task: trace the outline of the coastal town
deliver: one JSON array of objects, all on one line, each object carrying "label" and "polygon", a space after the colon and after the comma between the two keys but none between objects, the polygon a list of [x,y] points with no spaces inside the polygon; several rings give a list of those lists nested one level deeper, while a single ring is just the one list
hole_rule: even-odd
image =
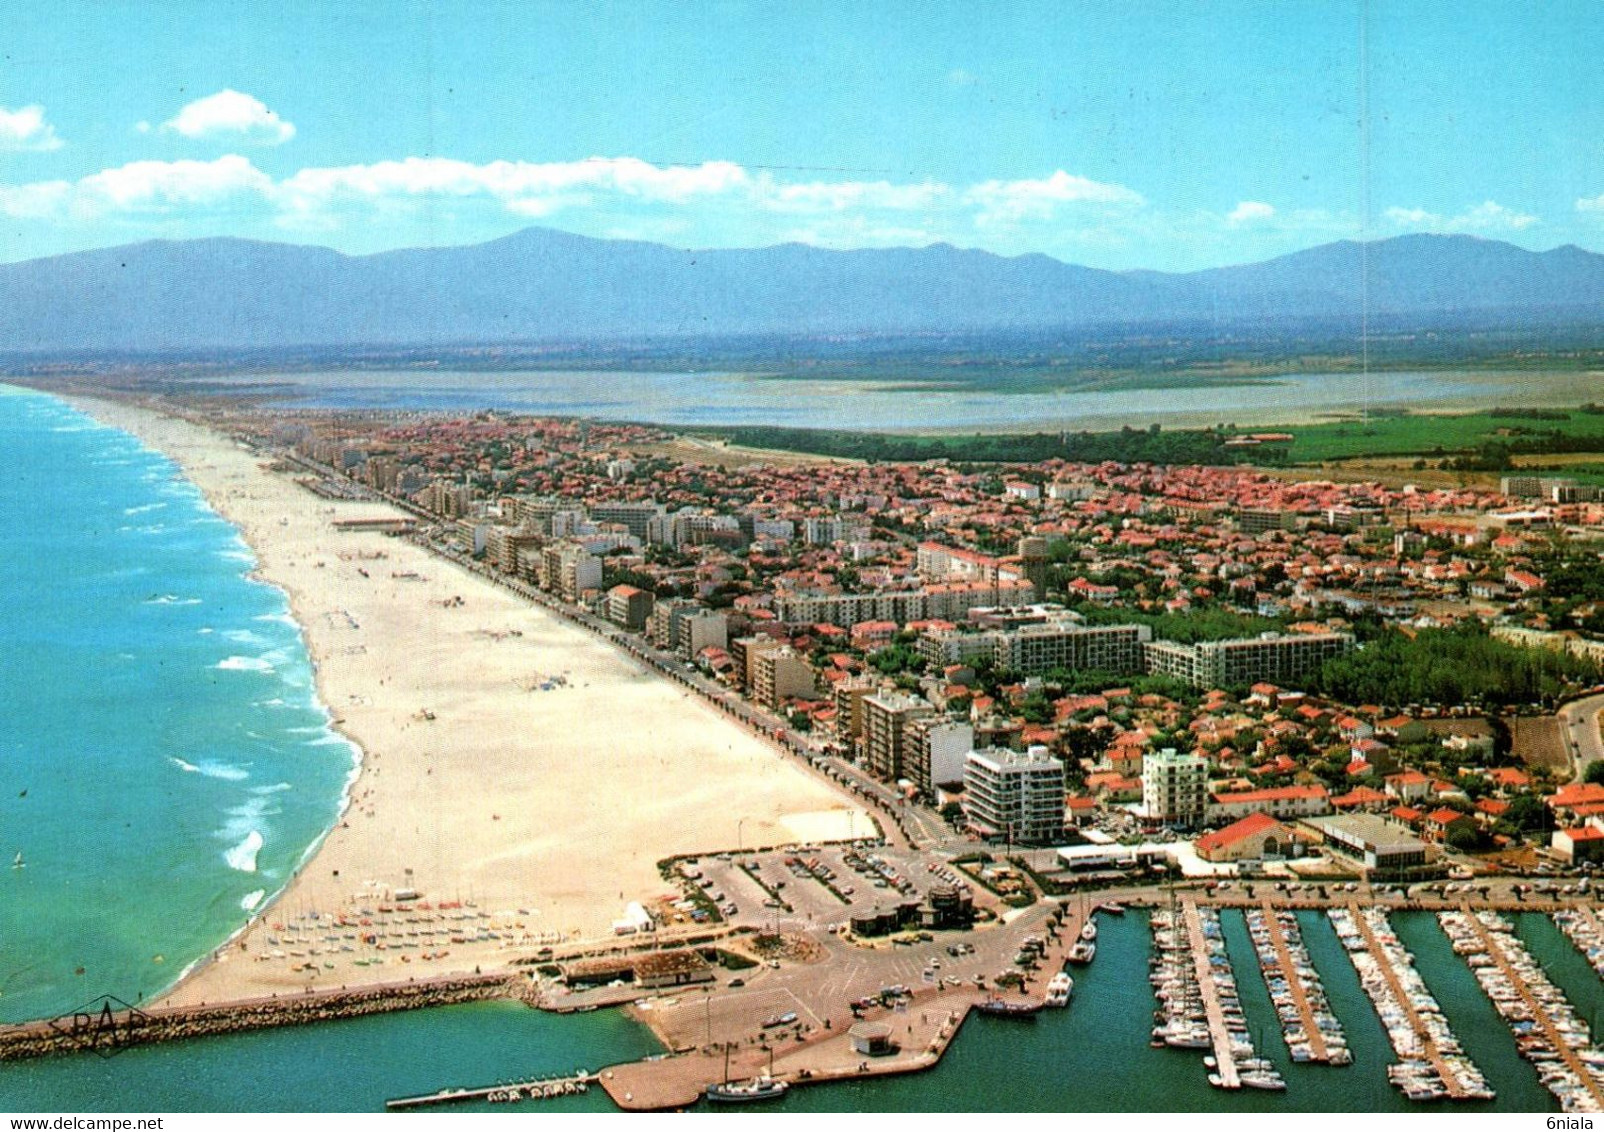
[{"label": "coastal town", "polygon": [[[1595,698],[1604,652],[1600,565],[1586,543],[1604,528],[1598,488],[1531,474],[1456,487],[1301,479],[1240,467],[1042,464],[999,467],[830,463],[705,448],[656,428],[484,415],[455,419],[279,413],[231,415],[225,427],[283,452],[313,489],[336,497],[378,495],[409,510],[408,536],[583,621],[878,802],[916,844],[959,835],[1006,846],[1065,846],[1076,870],[1128,867],[1137,837],[1191,835],[1187,867],[1281,859],[1293,870],[1317,847],[1360,856],[1386,840],[1398,877],[1589,863],[1604,855],[1604,785],[1576,780],[1600,754]],[[1289,439],[1269,432],[1243,437],[1249,448]]]},{"label": "coastal town", "polygon": [[[297,568],[343,578],[307,629],[322,670],[372,663],[364,628],[413,590],[425,634],[485,613],[481,593],[572,628],[637,675],[752,740],[817,796],[799,816],[715,787],[677,845],[654,827],[656,881],[564,901],[529,842],[559,798],[452,788],[462,769],[429,753],[473,738],[449,697],[404,705],[405,744],[370,749],[341,827],[284,894],[141,1018],[140,1040],[159,1040],[505,996],[563,1014],[619,1006],[650,1027],[669,1055],[553,1079],[459,1083],[391,1107],[558,1098],[598,1086],[626,1110],[768,1100],[795,1086],[928,1069],[973,1013],[1020,1019],[1074,1004],[1076,980],[1095,967],[1100,924],[1139,908],[1153,930],[1154,1046],[1207,1051],[1202,1073],[1217,1090],[1285,1090],[1285,1079],[1246,1020],[1241,980],[1262,978],[1292,1061],[1342,1067],[1355,1062],[1296,912],[1324,909],[1395,1049],[1387,1078],[1409,1101],[1489,1102],[1496,1094],[1456,1038],[1388,921],[1389,911],[1432,909],[1565,1111],[1597,1111],[1604,1070],[1587,1025],[1509,934],[1509,912],[1544,915],[1598,963],[1591,874],[1604,854],[1600,663],[1596,491],[1535,476],[1453,486],[1307,478],[1243,466],[864,464],[746,451],[646,426],[517,417],[267,410],[226,402],[163,406],[165,427],[229,438],[213,500],[237,508],[251,477],[284,492],[315,535]],[[524,717],[555,720],[601,676],[553,661],[534,671],[518,661],[496,677],[516,685]],[[372,835],[391,788],[411,806],[494,808],[445,845]],[[0,1058],[73,1048],[72,1034],[44,1024],[0,1029]],[[513,614],[462,631],[488,653],[523,647],[538,629]],[[1233,971],[1221,914],[1239,908],[1258,975]],[[578,773],[560,795],[588,814],[601,780]],[[605,772],[650,778],[655,752],[635,748]],[[355,696],[334,721],[373,747]],[[535,737],[509,755],[551,776]],[[94,404],[97,411],[144,419],[148,409]]]}]

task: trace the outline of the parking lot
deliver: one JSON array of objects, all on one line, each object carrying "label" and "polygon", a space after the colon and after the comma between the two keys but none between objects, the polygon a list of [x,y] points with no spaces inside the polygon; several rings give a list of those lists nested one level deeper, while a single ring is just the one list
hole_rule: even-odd
[{"label": "parking lot", "polygon": [[967,883],[959,873],[939,864],[932,867],[928,858],[872,842],[861,842],[849,845],[807,846],[751,852],[719,854],[681,863],[681,874],[716,904],[725,920],[759,929],[785,931],[845,926],[854,914],[869,914],[881,908],[907,901],[923,901],[930,888],[939,883]]}]

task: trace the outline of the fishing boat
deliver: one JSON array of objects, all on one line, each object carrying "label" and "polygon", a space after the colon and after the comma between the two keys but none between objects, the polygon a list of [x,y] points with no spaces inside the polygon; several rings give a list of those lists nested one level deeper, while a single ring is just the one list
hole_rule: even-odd
[{"label": "fishing boat", "polygon": [[708,1085],[704,1094],[709,1103],[724,1104],[749,1103],[775,1099],[785,1094],[789,1087],[789,1082],[773,1077],[774,1050],[769,1047],[769,1065],[767,1070],[760,1075],[744,1081],[732,1082],[729,1077],[730,1048],[726,1043],[725,1053],[724,1078],[722,1082]]},{"label": "fishing boat", "polygon": [[1045,1005],[1052,1007],[1067,1007],[1073,992],[1073,981],[1067,972],[1061,971],[1050,979],[1047,985],[1045,996]]},{"label": "fishing boat", "polygon": [[748,1103],[775,1099],[784,1095],[790,1086],[787,1081],[764,1075],[745,1081],[716,1083],[706,1087],[705,1096],[710,1103]]},{"label": "fishing boat", "polygon": [[1043,1007],[1044,1003],[1040,1000],[1024,999],[1005,999],[995,996],[985,999],[974,1008],[981,1013],[997,1017],[1025,1019],[1034,1017]]}]

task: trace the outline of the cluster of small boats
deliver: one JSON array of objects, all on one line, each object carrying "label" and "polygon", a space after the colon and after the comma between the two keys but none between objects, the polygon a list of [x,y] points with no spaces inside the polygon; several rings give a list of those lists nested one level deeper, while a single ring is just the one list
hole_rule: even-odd
[{"label": "cluster of small boats", "polygon": [[[1275,1091],[1285,1090],[1286,1084],[1272,1061],[1256,1052],[1247,1024],[1217,909],[1210,907],[1197,910],[1216,998],[1226,1026],[1232,1059],[1241,1085],[1251,1088]],[[1210,1072],[1209,1083],[1218,1087],[1228,1084],[1220,1073]]]},{"label": "cluster of small boats", "polygon": [[[1384,911],[1373,908],[1361,911],[1362,925],[1348,908],[1331,908],[1327,913],[1386,1031],[1399,1061],[1387,1069],[1389,1080],[1411,1100],[1426,1101],[1449,1099],[1494,1099],[1495,1094],[1478,1067],[1462,1049],[1441,1010],[1416,969],[1412,957],[1392,929]],[[1371,952],[1370,940],[1374,940],[1376,953]],[[1394,991],[1394,982],[1404,997]]]},{"label": "cluster of small boats", "polygon": [[[1565,1112],[1601,1112],[1600,1096],[1604,1094],[1604,1052],[1595,1046],[1588,1026],[1514,934],[1512,925],[1496,912],[1439,912],[1438,919],[1455,952],[1465,958],[1494,1007],[1509,1026],[1522,1055],[1532,1063],[1545,1087],[1554,1095]],[[1563,1043],[1575,1056],[1569,1059],[1557,1043]]]},{"label": "cluster of small boats", "polygon": [[1069,950],[1067,958],[1069,962],[1079,965],[1089,964],[1095,958],[1097,930],[1094,911],[1087,916],[1082,928],[1079,937]]},{"label": "cluster of small boats", "polygon": [[1150,917],[1155,953],[1150,960],[1150,979],[1158,1005],[1152,1036],[1153,1046],[1186,1049],[1210,1049],[1212,1042],[1206,1019],[1206,1010],[1197,979],[1184,924],[1178,912],[1157,908]]},{"label": "cluster of small boats", "polygon": [[1289,1053],[1294,1063],[1321,1060],[1336,1066],[1350,1065],[1353,1060],[1342,1027],[1331,1009],[1320,977],[1304,945],[1296,913],[1287,909],[1274,912],[1282,942],[1320,1038],[1324,1058],[1317,1058],[1317,1049],[1311,1038],[1297,1000],[1297,992],[1284,971],[1270,922],[1263,910],[1249,909],[1243,915],[1257,955],[1261,971],[1281,1025]]},{"label": "cluster of small boats", "polygon": [[1553,912],[1552,919],[1586,958],[1597,974],[1604,979],[1604,932],[1595,916],[1585,914],[1581,909],[1569,908]]},{"label": "cluster of small boats", "polygon": [[549,1099],[565,1096],[582,1094],[588,1091],[588,1083],[580,1078],[565,1078],[565,1079],[533,1081],[497,1088],[488,1093],[484,1099],[491,1104],[515,1103],[525,1100]]},{"label": "cluster of small boats", "polygon": [[[1201,985],[1185,921],[1179,912],[1157,910],[1151,918],[1156,954],[1151,961],[1150,979],[1160,1006],[1156,1014],[1152,1045],[1194,1049],[1215,1049],[1215,1055],[1204,1058],[1210,1084],[1221,1088],[1241,1086],[1266,1090],[1284,1090],[1287,1085],[1272,1061],[1255,1053],[1216,909],[1197,909],[1212,988],[1224,1024],[1227,1049],[1218,1049],[1210,1028],[1206,995]],[[1218,1057],[1228,1057],[1235,1071],[1232,1076],[1220,1071]]]}]

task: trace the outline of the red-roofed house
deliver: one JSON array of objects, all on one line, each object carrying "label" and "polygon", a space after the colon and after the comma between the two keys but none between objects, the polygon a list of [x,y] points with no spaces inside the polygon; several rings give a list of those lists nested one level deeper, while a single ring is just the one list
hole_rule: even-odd
[{"label": "red-roofed house", "polygon": [[1299,818],[1325,815],[1331,812],[1328,792],[1323,785],[1291,786],[1212,795],[1208,808],[1208,817],[1212,820],[1242,817],[1257,812],[1267,813],[1279,818]]},{"label": "red-roofed house", "polygon": [[1546,799],[1550,808],[1556,811],[1567,810],[1575,811],[1577,807],[1604,804],[1604,785],[1590,783],[1565,785],[1556,793]]},{"label": "red-roofed house", "polygon": [[1588,825],[1576,828],[1556,830],[1551,839],[1551,846],[1560,856],[1572,862],[1604,860],[1604,832],[1594,826]]},{"label": "red-roofed house", "polygon": [[1387,794],[1366,786],[1359,786],[1347,792],[1330,799],[1332,808],[1340,812],[1379,812],[1389,806],[1392,800]]},{"label": "red-roofed house", "polygon": [[1448,807],[1441,807],[1426,815],[1424,822],[1424,835],[1428,840],[1445,841],[1451,832],[1457,829],[1473,829],[1475,822],[1469,815]]},{"label": "red-roofed house", "polygon": [[1530,777],[1521,770],[1514,768],[1494,768],[1486,771],[1486,777],[1495,785],[1502,789],[1516,789],[1530,786]]},{"label": "red-roofed house", "polygon": [[1428,797],[1433,791],[1432,781],[1428,776],[1418,771],[1410,770],[1387,776],[1385,780],[1385,792],[1406,803],[1419,801]]},{"label": "red-roofed house", "polygon": [[1497,822],[1509,810],[1509,803],[1498,799],[1484,798],[1476,802],[1475,808],[1478,819],[1489,826]]},{"label": "red-roofed house", "polygon": [[1065,814],[1066,824],[1070,826],[1079,826],[1091,820],[1097,809],[1097,800],[1089,796],[1079,795],[1072,795],[1065,798]]},{"label": "red-roofed house", "polygon": [[1201,859],[1215,863],[1272,857],[1283,857],[1295,855],[1296,836],[1291,829],[1268,814],[1260,812],[1248,815],[1220,830],[1203,835],[1196,841],[1196,852]]}]

